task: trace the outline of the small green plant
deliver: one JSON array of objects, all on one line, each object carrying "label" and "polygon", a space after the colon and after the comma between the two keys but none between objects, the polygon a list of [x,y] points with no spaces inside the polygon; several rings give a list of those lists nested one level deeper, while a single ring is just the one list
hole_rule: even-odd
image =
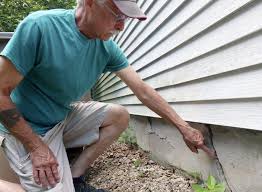
[{"label": "small green plant", "polygon": [[197,184],[193,184],[192,187],[194,191],[195,192],[225,192],[225,188],[224,184],[220,183],[217,183],[214,177],[210,175],[204,185],[204,186]]},{"label": "small green plant", "polygon": [[133,164],[136,168],[140,166],[142,163],[143,162],[139,159],[134,159],[132,162]]},{"label": "small green plant", "polygon": [[139,177],[141,177],[142,178],[146,176],[144,172],[139,172],[138,178]]},{"label": "small green plant", "polygon": [[118,139],[118,142],[127,144],[133,146],[137,146],[137,142],[134,130],[132,129],[134,128],[128,127],[128,129],[123,132]]}]

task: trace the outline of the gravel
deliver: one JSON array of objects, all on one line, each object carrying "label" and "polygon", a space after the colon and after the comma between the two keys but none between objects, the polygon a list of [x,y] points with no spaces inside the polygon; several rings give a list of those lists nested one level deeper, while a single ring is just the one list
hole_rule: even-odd
[{"label": "gravel", "polygon": [[98,188],[106,189],[112,192],[193,192],[191,185],[192,183],[196,183],[196,180],[187,176],[184,173],[177,169],[169,169],[162,166],[158,164],[149,158],[149,154],[136,147],[131,147],[123,143],[115,142],[105,153],[98,158],[88,170],[86,175],[86,179],[88,183]]}]

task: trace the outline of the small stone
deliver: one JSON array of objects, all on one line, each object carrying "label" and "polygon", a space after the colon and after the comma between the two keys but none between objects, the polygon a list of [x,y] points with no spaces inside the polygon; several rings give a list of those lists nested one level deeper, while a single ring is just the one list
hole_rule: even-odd
[{"label": "small stone", "polygon": [[150,160],[149,159],[148,164],[154,164],[156,163],[152,160]]}]

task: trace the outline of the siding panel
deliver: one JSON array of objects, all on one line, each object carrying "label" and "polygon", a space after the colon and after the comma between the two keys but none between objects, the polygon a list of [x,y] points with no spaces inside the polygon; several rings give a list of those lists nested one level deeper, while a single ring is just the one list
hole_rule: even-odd
[{"label": "siding panel", "polygon": [[[231,45],[227,44],[227,46],[219,49],[201,57],[195,58],[178,66],[176,66],[170,69],[149,77],[143,79],[148,83],[154,88],[158,88],[187,82],[218,74],[236,70],[248,67],[262,63],[262,56],[261,52],[262,48],[262,44],[256,42],[262,42],[262,32],[258,32],[254,34],[232,44]],[[110,88],[113,84],[120,80],[116,78],[108,83],[107,86],[101,88],[97,94],[97,98],[118,91],[118,90],[124,93],[123,95],[127,95],[132,92],[127,88],[125,84],[121,83],[116,84]]]},{"label": "siding panel", "polygon": [[[262,111],[262,99],[261,99],[250,100],[252,99],[244,100],[239,100],[231,101],[233,100],[228,100],[209,102],[204,102],[187,103],[175,104],[171,103],[171,106],[176,109],[177,112],[186,120],[194,122],[213,124],[220,125],[226,125],[234,127],[251,129],[256,130],[262,130],[261,125],[262,121],[261,117]],[[142,106],[131,105],[126,107],[131,114],[155,117],[160,117],[147,108]]]},{"label": "siding panel", "polygon": [[[201,101],[215,100],[228,99],[236,99],[253,98],[262,97],[262,83],[258,83],[262,81],[262,64],[253,67],[248,70],[240,70],[226,73],[226,74],[216,76],[212,76],[208,78],[201,79],[197,81],[193,81],[186,83],[180,84],[176,86],[172,86],[166,87],[162,89],[157,89],[160,94],[169,102]],[[131,104],[142,104],[133,94],[124,94],[124,97],[122,92],[116,92],[116,93],[106,96],[100,98],[101,101],[112,102],[124,105]],[[230,82],[230,84],[227,83]]]}]

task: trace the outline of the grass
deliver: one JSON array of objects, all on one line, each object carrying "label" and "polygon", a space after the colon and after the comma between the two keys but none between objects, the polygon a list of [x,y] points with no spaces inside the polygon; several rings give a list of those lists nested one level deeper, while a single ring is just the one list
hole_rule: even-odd
[{"label": "grass", "polygon": [[135,134],[134,127],[133,129],[130,125],[120,136],[118,139],[118,142],[123,143],[124,143],[131,146],[136,146],[137,148],[137,142]]}]

